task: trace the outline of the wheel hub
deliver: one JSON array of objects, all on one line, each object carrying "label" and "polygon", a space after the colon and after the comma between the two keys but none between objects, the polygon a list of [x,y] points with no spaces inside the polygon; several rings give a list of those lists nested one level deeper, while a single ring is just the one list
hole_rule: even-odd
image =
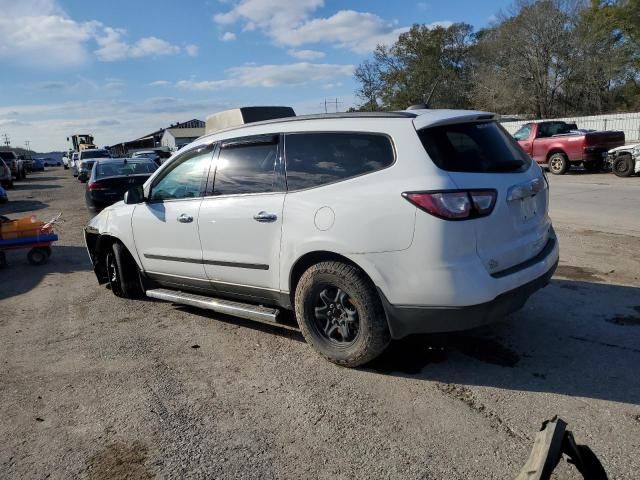
[{"label": "wheel hub", "polygon": [[343,290],[333,287],[323,289],[319,294],[315,310],[315,317],[318,330],[325,338],[333,343],[343,345],[353,343],[359,331],[359,321],[357,311],[349,297]]}]

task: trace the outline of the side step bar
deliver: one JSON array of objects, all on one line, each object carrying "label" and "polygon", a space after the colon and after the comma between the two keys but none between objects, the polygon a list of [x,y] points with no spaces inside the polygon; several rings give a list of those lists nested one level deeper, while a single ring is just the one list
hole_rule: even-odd
[{"label": "side step bar", "polygon": [[152,298],[214,311],[220,313],[260,322],[271,323],[277,323],[278,309],[220,299],[184,292],[165,289],[154,289],[146,291],[146,295]]}]

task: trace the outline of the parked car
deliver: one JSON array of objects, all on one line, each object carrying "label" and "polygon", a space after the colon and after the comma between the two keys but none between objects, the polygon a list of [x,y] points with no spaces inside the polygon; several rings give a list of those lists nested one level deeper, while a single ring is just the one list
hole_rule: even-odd
[{"label": "parked car", "polygon": [[149,151],[138,151],[131,154],[131,158],[144,158],[149,159],[155,162],[158,166],[162,163],[160,161],[160,157],[155,151],[151,150],[147,150]]},{"label": "parked car", "polygon": [[20,154],[22,155],[17,155],[18,159],[23,161],[24,168],[26,172],[31,172],[33,169],[33,158],[28,154]]},{"label": "parked car", "polygon": [[86,207],[91,211],[99,211],[121,200],[124,194],[130,187],[143,184],[158,167],[152,160],[142,159],[96,159],[90,174],[85,195]]},{"label": "parked car", "polygon": [[13,188],[13,177],[10,169],[4,161],[4,160],[0,158],[0,186],[8,189]]},{"label": "parked car", "polygon": [[13,177],[17,180],[21,180],[26,178],[26,169],[23,160],[19,159],[16,154],[12,151],[0,151],[0,159],[4,160],[7,165],[10,169]]},{"label": "parked car", "polygon": [[8,202],[8,198],[6,190],[1,186],[0,187],[0,203],[6,203]]},{"label": "parked car", "polygon": [[613,173],[619,177],[628,177],[635,174],[640,174],[640,143],[636,143],[615,148],[609,151],[607,159]]},{"label": "parked car", "polygon": [[49,157],[45,157],[43,160],[45,166],[58,166],[62,165],[62,164],[61,160],[54,159]]},{"label": "parked car", "polygon": [[585,169],[592,172],[602,171],[608,150],[625,144],[625,136],[623,131],[596,131],[588,132],[580,131],[576,125],[560,121],[546,121],[526,124],[515,133],[514,137],[523,149],[528,154],[539,164],[547,167],[552,174],[563,175],[570,167],[582,163]]},{"label": "parked car", "polygon": [[45,169],[45,162],[40,158],[34,158],[32,161],[32,171],[44,171]]},{"label": "parked car", "polygon": [[84,160],[79,162],[78,173],[78,180],[84,183],[89,179],[94,164],[95,164],[96,160]]},{"label": "parked car", "polygon": [[158,169],[143,186],[130,188],[121,201],[94,217],[85,228],[86,243],[99,283],[109,283],[114,294],[132,299],[143,295],[275,324],[280,310],[293,310],[305,338],[325,359],[346,366],[359,366],[378,356],[392,339],[418,333],[463,330],[495,321],[522,307],[530,295],[548,283],[558,263],[559,245],[548,214],[548,184],[541,170],[489,113],[446,110],[417,110],[401,112],[319,115],[253,123],[202,136]]}]

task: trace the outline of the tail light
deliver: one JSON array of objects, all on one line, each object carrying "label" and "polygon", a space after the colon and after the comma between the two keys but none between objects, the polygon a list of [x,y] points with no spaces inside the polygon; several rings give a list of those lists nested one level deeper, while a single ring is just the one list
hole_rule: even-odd
[{"label": "tail light", "polygon": [[90,191],[103,191],[108,190],[108,187],[102,185],[97,182],[91,182],[87,184],[87,190]]},{"label": "tail light", "polygon": [[458,190],[454,191],[448,190],[447,191],[425,192],[403,192],[403,197],[419,208],[436,217],[447,220],[463,220],[477,218],[487,216],[492,212],[496,202],[497,194],[495,190]]}]

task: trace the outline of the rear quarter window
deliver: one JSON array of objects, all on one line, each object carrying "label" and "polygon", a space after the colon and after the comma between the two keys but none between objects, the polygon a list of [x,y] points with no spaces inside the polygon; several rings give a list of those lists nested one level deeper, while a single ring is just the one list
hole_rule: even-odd
[{"label": "rear quarter window", "polygon": [[381,134],[349,132],[337,132],[333,133],[294,133],[286,135],[285,146],[287,187],[290,191],[316,187],[344,180],[380,170],[388,167],[393,164],[395,157],[393,146],[389,137]]},{"label": "rear quarter window", "polygon": [[473,122],[438,126],[423,129],[418,132],[419,137],[425,149],[436,166],[446,171],[457,172],[484,173],[507,173],[524,171],[530,167],[531,160],[510,135],[500,126],[495,122]]}]

